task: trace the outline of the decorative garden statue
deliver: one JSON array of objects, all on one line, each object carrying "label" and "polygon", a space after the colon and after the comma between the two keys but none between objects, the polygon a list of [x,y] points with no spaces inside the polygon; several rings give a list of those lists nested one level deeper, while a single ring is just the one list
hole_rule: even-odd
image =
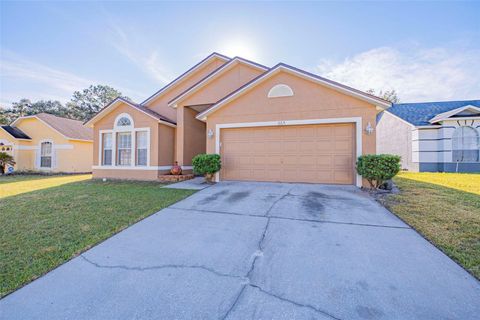
[{"label": "decorative garden statue", "polygon": [[174,167],[173,165],[170,171],[171,174],[174,175],[180,175],[182,174],[182,170],[181,166],[179,166],[177,161],[175,161]]}]

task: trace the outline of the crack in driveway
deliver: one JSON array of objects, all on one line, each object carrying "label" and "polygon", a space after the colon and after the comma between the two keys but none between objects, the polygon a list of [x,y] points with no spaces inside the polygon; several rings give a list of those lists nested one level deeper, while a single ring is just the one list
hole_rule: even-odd
[{"label": "crack in driveway", "polygon": [[258,289],[263,293],[280,300],[286,302],[290,303],[298,307],[304,307],[333,319],[340,320],[340,318],[334,316],[325,311],[310,305],[297,302],[280,296],[272,293],[265,290],[259,286],[251,283],[251,278],[257,262],[260,256],[262,256],[265,247],[264,243],[266,238],[266,236],[272,217],[269,217],[269,214],[273,207],[280,201],[289,195],[293,187],[287,191],[288,192],[283,195],[272,203],[270,207],[266,212],[265,217],[267,220],[266,224],[258,243],[258,250],[253,253],[254,258],[253,259],[250,269],[246,275],[245,278],[248,282],[244,285],[242,287],[232,304],[222,318],[222,319],[226,319],[234,309],[238,303],[245,290],[247,286]]},{"label": "crack in driveway", "polygon": [[172,264],[167,264],[154,266],[142,267],[133,267],[122,265],[102,265],[95,262],[87,258],[81,253],[80,257],[90,264],[98,268],[109,269],[120,269],[130,271],[141,271],[139,272],[145,271],[163,269],[200,269],[214,274],[221,277],[226,277],[239,279],[244,281],[248,279],[242,276],[229,274],[220,272],[212,268],[201,265],[194,265]]}]

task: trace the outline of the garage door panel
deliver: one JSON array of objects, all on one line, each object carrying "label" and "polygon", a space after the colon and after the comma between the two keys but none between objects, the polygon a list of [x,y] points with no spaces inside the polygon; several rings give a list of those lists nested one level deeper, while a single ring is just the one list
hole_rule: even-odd
[{"label": "garage door panel", "polygon": [[345,153],[351,153],[351,151],[353,148],[353,143],[351,139],[342,138],[342,139],[335,140],[333,144],[334,146],[334,150],[337,151]]},{"label": "garage door panel", "polygon": [[333,136],[333,128],[330,126],[316,126],[316,136],[319,137],[329,138]]},{"label": "garage door panel", "polygon": [[354,180],[354,158],[353,154],[354,146],[354,124],[332,124],[325,125],[284,126],[251,128],[223,129],[221,133],[223,170],[221,171],[222,179],[265,181],[306,182],[352,184]]},{"label": "garage door panel", "polygon": [[319,154],[328,154],[332,152],[332,150],[331,150],[334,144],[333,141],[329,140],[320,140],[316,142],[316,149]]}]

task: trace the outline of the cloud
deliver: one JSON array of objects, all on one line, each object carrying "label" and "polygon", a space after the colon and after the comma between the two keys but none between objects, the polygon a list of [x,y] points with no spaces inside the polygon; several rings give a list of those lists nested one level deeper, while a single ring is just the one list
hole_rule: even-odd
[{"label": "cloud", "polygon": [[[10,51],[2,51],[0,63],[0,105],[7,106],[13,102],[23,98],[28,98],[32,100],[57,100],[63,102],[69,101],[74,91],[81,90],[96,84],[105,83],[105,81],[94,80],[78,76],[72,73],[57,69],[25,59]],[[145,96],[145,93],[136,91],[118,86],[114,84],[109,84],[134,100]]]},{"label": "cloud", "polygon": [[0,65],[0,73],[3,78],[30,80],[42,83],[48,86],[70,94],[74,91],[87,86],[93,83],[92,81],[75,75],[71,73],[66,72],[33,62],[24,59],[12,53],[4,53],[2,57]]},{"label": "cloud", "polygon": [[480,91],[480,83],[477,79],[480,72],[480,50],[436,48],[427,49],[415,47],[407,49],[398,49],[390,47],[380,47],[350,57],[339,63],[323,59],[315,70],[325,77],[351,86],[363,90],[367,90],[371,88],[377,90],[386,90],[395,89],[403,102],[479,99]]},{"label": "cloud", "polygon": [[142,39],[140,32],[135,32],[133,36],[129,36],[127,31],[117,23],[115,21],[111,16],[107,15],[108,24],[110,28],[109,37],[109,42],[117,51],[128,59],[145,73],[161,84],[169,83],[171,78],[165,68],[159,57],[159,51],[152,48],[152,42]]}]

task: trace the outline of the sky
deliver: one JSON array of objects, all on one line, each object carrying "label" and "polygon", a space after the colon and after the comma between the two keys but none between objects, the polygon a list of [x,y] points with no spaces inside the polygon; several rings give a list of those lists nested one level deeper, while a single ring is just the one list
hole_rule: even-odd
[{"label": "sky", "polygon": [[83,89],[92,84],[104,84],[113,86],[138,104],[213,51],[230,56],[240,56],[270,66],[283,62],[362,90],[396,90],[402,102],[480,99],[480,2],[197,2],[25,2],[0,0],[0,106],[7,107],[19,99],[68,101],[74,91]]}]

